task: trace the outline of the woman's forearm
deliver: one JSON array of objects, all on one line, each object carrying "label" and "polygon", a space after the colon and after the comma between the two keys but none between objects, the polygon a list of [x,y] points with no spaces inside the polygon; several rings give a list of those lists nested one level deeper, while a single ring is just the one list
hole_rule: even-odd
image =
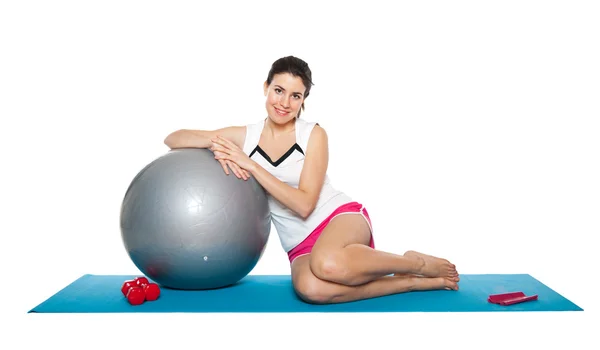
[{"label": "woman's forearm", "polygon": [[210,148],[212,144],[211,140],[211,136],[210,132],[206,131],[198,130],[190,130],[182,129],[174,132],[170,134],[165,138],[164,142],[168,147],[172,149],[181,148]]},{"label": "woman's forearm", "polygon": [[231,126],[215,130],[204,130],[182,129],[173,132],[166,137],[164,141],[165,144],[172,149],[177,148],[211,148],[213,144],[212,140],[217,136],[223,136],[235,143],[239,148],[243,147],[245,140],[246,126]]}]

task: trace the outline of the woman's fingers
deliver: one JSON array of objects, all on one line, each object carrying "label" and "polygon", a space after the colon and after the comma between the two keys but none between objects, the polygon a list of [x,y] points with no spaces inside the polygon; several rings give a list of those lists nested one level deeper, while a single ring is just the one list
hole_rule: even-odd
[{"label": "woman's fingers", "polygon": [[244,177],[241,170],[238,165],[234,163],[228,160],[226,161],[229,167],[238,178],[244,178]]},{"label": "woman's fingers", "polygon": [[229,159],[229,154],[223,151],[223,149],[218,146],[213,146],[213,150],[215,157],[221,164],[226,174],[229,175],[229,168],[233,172],[236,177],[246,180],[250,178],[250,176],[248,172],[233,161]]},{"label": "woman's fingers", "polygon": [[227,166],[226,161],[222,160],[218,160],[221,165],[222,165],[224,172],[228,175],[229,175],[229,171]]},{"label": "woman's fingers", "polygon": [[222,167],[225,173],[228,175],[230,174],[229,169],[233,172],[236,177],[240,178],[244,178],[244,176],[240,168],[234,163],[228,160],[222,159],[218,159],[218,160]]},{"label": "woman's fingers", "polygon": [[213,142],[213,147],[223,147],[225,145],[225,141],[219,137],[211,139],[212,144]]},{"label": "woman's fingers", "polygon": [[249,177],[246,171],[238,166],[236,163],[230,161],[230,166],[235,173],[236,171],[236,174],[239,174],[238,178],[242,178],[246,181]]},{"label": "woman's fingers", "polygon": [[213,152],[217,152],[228,153],[229,151],[229,149],[220,145],[221,144],[213,143],[213,147],[212,145],[211,149]]}]

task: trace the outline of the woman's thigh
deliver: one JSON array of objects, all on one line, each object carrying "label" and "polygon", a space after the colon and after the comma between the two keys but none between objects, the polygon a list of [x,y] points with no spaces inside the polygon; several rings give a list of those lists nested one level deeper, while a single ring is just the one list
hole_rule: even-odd
[{"label": "woman's thigh", "polygon": [[357,244],[370,245],[372,237],[371,227],[363,215],[359,213],[348,213],[339,215],[330,221],[316,241],[312,251],[313,254],[319,254],[320,251],[329,251],[332,249],[340,249],[352,244]]}]

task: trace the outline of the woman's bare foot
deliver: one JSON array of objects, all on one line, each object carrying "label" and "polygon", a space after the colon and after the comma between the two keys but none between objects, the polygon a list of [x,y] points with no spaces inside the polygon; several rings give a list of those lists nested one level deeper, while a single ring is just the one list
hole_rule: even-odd
[{"label": "woman's bare foot", "polygon": [[414,277],[413,282],[414,284],[412,290],[416,291],[437,290],[453,290],[455,291],[459,289],[456,282],[446,278],[438,277]]},{"label": "woman's bare foot", "polygon": [[[406,279],[412,278],[418,288],[426,288],[421,290],[438,289],[455,290],[459,289],[457,282],[459,282],[459,277],[453,278],[431,277],[425,277],[421,275],[401,273],[396,273],[392,276],[396,277]],[[417,279],[422,280],[420,279],[430,280],[425,282],[421,281],[417,281]]]},{"label": "woman's bare foot", "polygon": [[458,273],[454,264],[450,263],[448,260],[439,258],[429,255],[421,253],[414,251],[408,251],[404,253],[404,256],[411,258],[417,259],[422,261],[423,263],[420,269],[420,274],[426,277],[442,277],[449,280],[451,282],[458,282],[459,280]]}]

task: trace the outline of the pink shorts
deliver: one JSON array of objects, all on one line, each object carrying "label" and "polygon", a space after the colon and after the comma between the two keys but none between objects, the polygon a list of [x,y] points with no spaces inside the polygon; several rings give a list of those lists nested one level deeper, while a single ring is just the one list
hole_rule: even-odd
[{"label": "pink shorts", "polygon": [[311,252],[314,245],[321,234],[330,221],[338,215],[355,213],[363,215],[367,221],[371,230],[371,237],[369,246],[374,249],[374,242],[372,232],[372,224],[368,212],[363,206],[363,205],[357,202],[351,202],[340,206],[335,210],[323,221],[319,224],[307,238],[287,253],[291,264],[294,259],[302,255],[305,255]]}]

